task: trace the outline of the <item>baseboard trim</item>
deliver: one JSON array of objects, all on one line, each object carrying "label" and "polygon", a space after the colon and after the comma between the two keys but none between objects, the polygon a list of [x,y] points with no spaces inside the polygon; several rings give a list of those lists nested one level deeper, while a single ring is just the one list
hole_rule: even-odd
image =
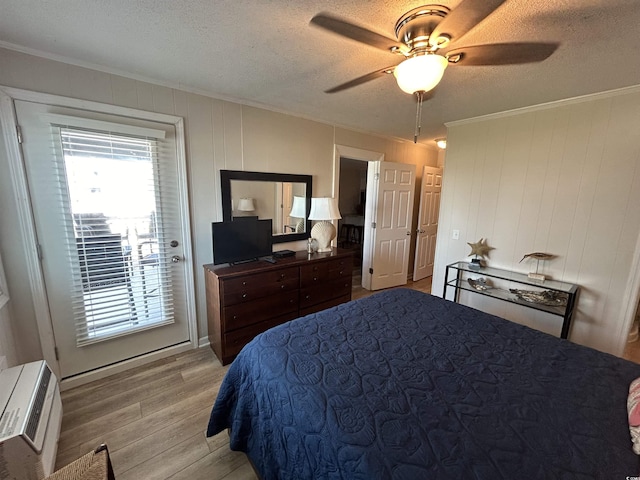
[{"label": "baseboard trim", "polygon": [[159,359],[174,355],[193,349],[192,342],[185,342],[173,346],[120,362],[63,380],[59,383],[60,387],[60,391],[68,390],[109,376],[132,368],[152,362]]}]

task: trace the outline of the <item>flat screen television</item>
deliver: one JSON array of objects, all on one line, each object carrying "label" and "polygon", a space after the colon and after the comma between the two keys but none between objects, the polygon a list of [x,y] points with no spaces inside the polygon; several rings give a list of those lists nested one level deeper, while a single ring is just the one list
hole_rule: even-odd
[{"label": "flat screen television", "polygon": [[266,219],[261,220],[243,218],[245,219],[239,220],[212,223],[213,251],[214,264],[232,263],[231,264],[256,260],[260,257],[272,255],[272,219]]}]

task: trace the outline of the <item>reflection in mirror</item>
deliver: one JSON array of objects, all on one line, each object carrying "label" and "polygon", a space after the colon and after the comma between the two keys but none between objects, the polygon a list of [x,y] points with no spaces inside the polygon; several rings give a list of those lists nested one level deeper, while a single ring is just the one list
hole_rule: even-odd
[{"label": "reflection in mirror", "polygon": [[309,238],[310,222],[307,217],[310,206],[312,191],[312,177],[308,175],[285,174],[220,170],[223,218],[226,222],[240,217],[251,217],[259,219],[271,219],[273,227],[273,242],[277,243],[301,240]]},{"label": "reflection in mirror", "polygon": [[233,218],[252,216],[261,219],[272,219],[273,235],[284,235],[292,233],[304,233],[306,229],[306,214],[305,209],[306,183],[258,181],[230,180],[231,192],[232,214]]},{"label": "reflection in mirror", "polygon": [[296,233],[300,233],[305,231],[306,222],[305,221],[307,216],[306,213],[306,204],[304,196],[294,196],[291,208],[289,215],[292,221],[295,221],[295,225],[293,229]]}]

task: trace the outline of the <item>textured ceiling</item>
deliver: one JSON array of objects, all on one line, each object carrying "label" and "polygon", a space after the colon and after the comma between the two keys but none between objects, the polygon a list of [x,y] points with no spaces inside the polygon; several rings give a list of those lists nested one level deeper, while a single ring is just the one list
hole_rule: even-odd
[{"label": "textured ceiling", "polygon": [[[359,76],[396,63],[396,56],[308,25],[311,18],[319,12],[331,13],[393,38],[395,21],[405,12],[428,2],[379,0],[306,1],[302,0],[0,0],[0,46],[52,57],[202,93],[364,131],[408,139],[413,138],[416,105],[412,97],[400,91],[391,75],[336,94],[324,94],[324,90]],[[456,47],[488,43],[530,41],[560,42],[558,50],[542,63],[512,66],[448,68],[430,100],[424,104],[421,142],[429,142],[446,133],[446,122],[623,87],[640,84],[640,2],[636,0],[509,0],[456,43]],[[453,9],[460,0],[438,0]]]}]

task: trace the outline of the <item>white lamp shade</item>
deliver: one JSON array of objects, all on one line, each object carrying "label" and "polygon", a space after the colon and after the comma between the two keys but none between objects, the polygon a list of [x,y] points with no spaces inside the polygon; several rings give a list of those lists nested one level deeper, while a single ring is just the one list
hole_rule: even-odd
[{"label": "white lamp shade", "polygon": [[254,202],[252,198],[241,198],[238,203],[238,211],[240,211],[251,212],[255,210],[254,206]]},{"label": "white lamp shade", "polygon": [[309,216],[309,220],[334,220],[342,218],[340,214],[336,200],[332,198],[325,197],[321,198],[311,198],[311,208]]},{"label": "white lamp shade", "polygon": [[336,233],[335,227],[328,221],[342,218],[340,214],[336,200],[332,198],[322,197],[324,198],[311,198],[311,209],[309,217],[310,220],[318,220],[319,222],[314,225],[311,231],[311,236],[317,240],[318,244],[318,252],[331,252],[331,247],[330,245]]},{"label": "white lamp shade", "polygon": [[427,92],[434,88],[440,82],[448,63],[447,59],[441,55],[433,54],[428,54],[424,55],[420,55],[406,59],[394,68],[394,75],[400,89],[409,94],[413,94],[419,91]]},{"label": "white lamp shade", "polygon": [[306,218],[306,198],[304,197],[294,196],[291,210],[289,216],[297,218]]}]

